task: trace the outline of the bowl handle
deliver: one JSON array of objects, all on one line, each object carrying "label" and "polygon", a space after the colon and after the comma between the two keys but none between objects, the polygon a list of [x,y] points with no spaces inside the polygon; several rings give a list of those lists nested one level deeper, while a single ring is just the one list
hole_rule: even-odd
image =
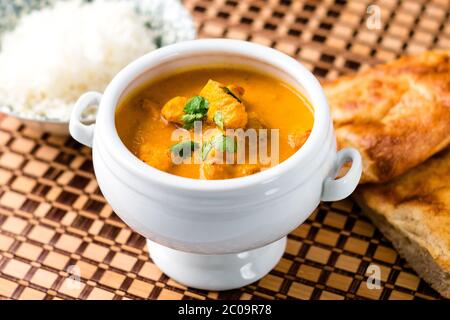
[{"label": "bowl handle", "polygon": [[[324,201],[334,201],[341,200],[349,196],[354,191],[358,184],[362,173],[362,161],[360,153],[355,148],[344,148],[337,153],[336,165],[333,177],[329,177],[325,180],[321,200]],[[335,176],[344,164],[351,161],[352,163],[350,168],[344,176],[335,180]]]},{"label": "bowl handle", "polygon": [[75,104],[70,117],[69,130],[72,137],[79,142],[89,147],[92,147],[93,138],[94,134],[94,124],[87,125],[83,124],[80,120],[82,112],[87,107],[94,104],[99,104],[102,96],[99,92],[87,92],[80,97]]}]

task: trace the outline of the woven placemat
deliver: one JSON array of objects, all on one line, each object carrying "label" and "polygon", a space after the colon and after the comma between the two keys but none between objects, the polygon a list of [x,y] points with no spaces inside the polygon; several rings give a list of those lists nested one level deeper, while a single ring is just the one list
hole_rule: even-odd
[{"label": "woven placemat", "polygon": [[[281,261],[272,272],[260,281],[238,290],[218,293],[185,288],[162,274],[149,258],[144,238],[133,232],[114,214],[99,191],[92,168],[90,150],[72,140],[38,132],[23,126],[14,118],[3,117],[0,121],[0,297],[8,299],[143,299],[417,299],[440,299],[439,295],[420,279],[369,221],[360,214],[360,209],[350,200],[321,205],[305,223],[290,234],[287,249]],[[431,48],[450,48],[449,0],[419,1],[310,1],[268,0],[264,1],[186,0],[185,4],[195,17],[200,37],[226,37],[248,40],[272,46],[300,60],[321,79],[331,79],[343,73],[352,72],[372,64],[392,59],[405,52],[412,53]],[[372,265],[378,266],[381,277],[380,289],[367,289],[368,268]]]}]

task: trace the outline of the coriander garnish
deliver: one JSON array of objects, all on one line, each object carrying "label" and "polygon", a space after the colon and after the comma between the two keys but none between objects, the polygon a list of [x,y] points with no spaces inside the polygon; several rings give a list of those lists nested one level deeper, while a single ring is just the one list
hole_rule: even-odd
[{"label": "coriander garnish", "polygon": [[235,153],[237,148],[236,143],[236,142],[232,137],[224,135],[225,134],[219,134],[215,136],[211,139],[211,140],[204,143],[202,147],[202,160],[205,160],[210,151],[214,148],[219,151],[223,153],[224,152]]},{"label": "coriander garnish", "polygon": [[186,114],[182,116],[182,120],[184,123],[183,128],[190,130],[193,126],[194,128],[194,124],[196,121],[200,121],[203,119],[204,115],[202,114]]},{"label": "coriander garnish", "polygon": [[210,142],[212,141],[208,141],[203,143],[202,148],[201,154],[202,156],[202,160],[204,160],[208,157],[207,156],[211,150],[213,146],[214,145]]},{"label": "coriander garnish", "polygon": [[222,87],[222,88],[225,92],[226,93],[230,95],[236,99],[239,103],[242,103],[241,99],[237,96],[227,87]]},{"label": "coriander garnish", "polygon": [[215,137],[214,142],[214,146],[218,151],[223,152],[228,152],[232,153],[236,152],[236,147],[235,142],[232,137],[223,135],[219,135]]},{"label": "coriander garnish", "polygon": [[193,152],[199,148],[199,144],[193,141],[188,140],[190,141],[183,141],[179,143],[175,144],[171,147],[171,152],[177,156],[184,159],[190,156],[191,156],[192,152]]},{"label": "coriander garnish", "polygon": [[223,116],[221,111],[217,111],[214,116],[214,121],[219,128],[223,130],[224,129]]},{"label": "coriander garnish", "polygon": [[201,120],[206,116],[208,109],[208,105],[209,105],[208,101],[204,98],[200,96],[194,96],[188,100],[184,107],[184,111],[185,115],[182,116],[182,120],[184,123],[184,128],[189,129],[193,127],[195,121]]},{"label": "coriander garnish", "polygon": [[195,114],[199,113],[206,114],[206,113],[208,109],[208,101],[204,98],[200,96],[194,96],[188,100],[184,108],[184,112],[187,114]]}]

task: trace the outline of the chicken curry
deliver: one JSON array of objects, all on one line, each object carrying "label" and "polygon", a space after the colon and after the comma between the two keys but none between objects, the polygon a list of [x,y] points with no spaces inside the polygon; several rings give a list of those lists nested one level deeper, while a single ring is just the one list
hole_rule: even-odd
[{"label": "chicken curry", "polygon": [[[254,70],[238,67],[212,66],[212,67],[187,70],[163,76],[137,89],[121,101],[117,109],[115,123],[119,136],[128,149],[143,161],[157,169],[180,176],[197,179],[227,179],[245,176],[265,170],[290,157],[304,144],[313,126],[313,111],[309,103],[302,94],[281,80]],[[266,142],[266,152],[273,161],[262,160],[261,142]],[[252,149],[251,140],[261,144]],[[200,129],[202,134],[200,141],[195,131]],[[252,135],[246,133],[252,130],[255,134],[255,139],[251,139]],[[256,158],[251,154],[251,150],[256,150]],[[245,133],[240,138],[235,132]],[[262,130],[271,130],[269,134]]]}]

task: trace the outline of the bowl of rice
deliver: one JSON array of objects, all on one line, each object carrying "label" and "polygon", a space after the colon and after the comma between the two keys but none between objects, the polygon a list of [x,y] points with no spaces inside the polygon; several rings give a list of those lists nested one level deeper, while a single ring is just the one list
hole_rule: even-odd
[{"label": "bowl of rice", "polygon": [[[130,62],[147,53],[160,47],[182,41],[195,39],[196,34],[195,27],[191,16],[178,0],[17,0],[0,2],[0,112],[19,118],[26,125],[40,130],[62,135],[68,135],[68,123],[73,104],[83,92],[92,90],[103,91],[114,76]],[[82,115],[84,122],[92,122],[95,118],[96,107],[94,106]]]}]

